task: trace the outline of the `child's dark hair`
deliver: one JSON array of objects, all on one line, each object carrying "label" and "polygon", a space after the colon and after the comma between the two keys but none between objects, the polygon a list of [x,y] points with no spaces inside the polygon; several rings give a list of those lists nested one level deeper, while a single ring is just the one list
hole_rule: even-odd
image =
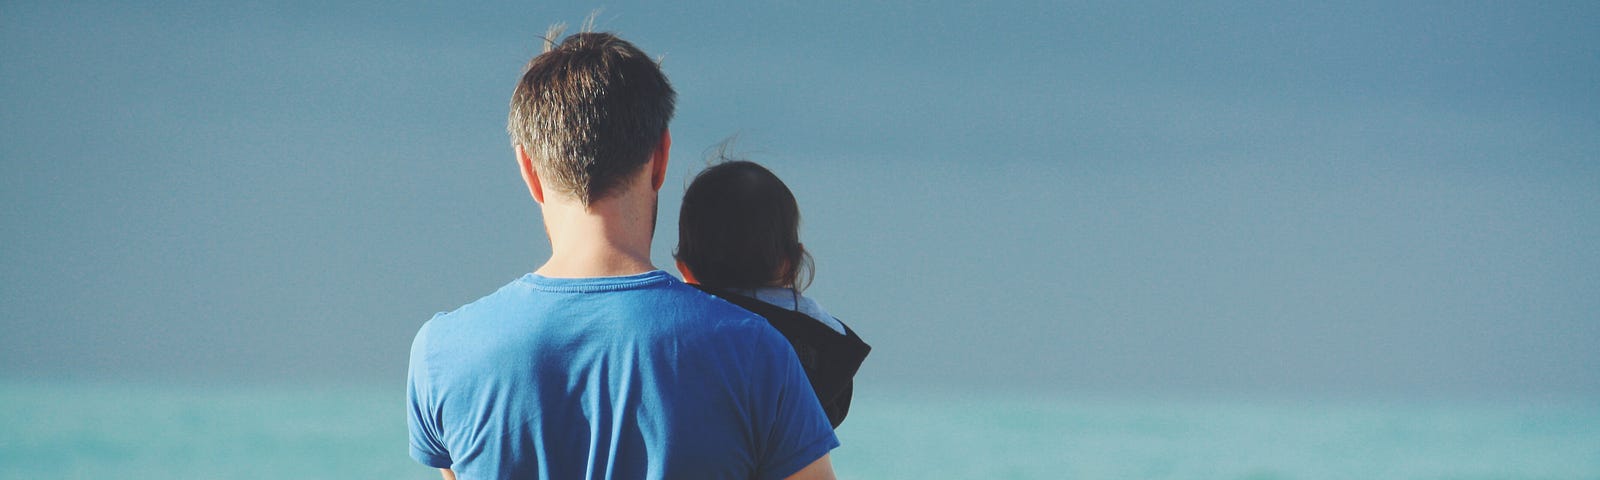
[{"label": "child's dark hair", "polygon": [[750,161],[734,160],[715,164],[697,174],[685,192],[679,216],[679,241],[673,256],[686,266],[701,285],[715,288],[792,287],[802,291],[813,275],[812,259],[799,241],[798,230],[800,219],[799,209],[792,193],[781,180],[766,168]]}]

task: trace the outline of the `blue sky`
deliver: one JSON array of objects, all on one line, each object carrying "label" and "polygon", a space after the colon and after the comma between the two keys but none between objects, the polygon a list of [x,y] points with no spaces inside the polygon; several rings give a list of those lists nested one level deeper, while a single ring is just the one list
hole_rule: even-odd
[{"label": "blue sky", "polygon": [[862,373],[863,385],[1110,391],[1538,395],[1600,395],[1600,139],[1600,8],[1587,2],[1491,3],[920,3],[916,4],[647,2],[576,5],[380,3],[90,3],[12,2],[0,7],[0,243],[0,375],[11,377],[277,382],[397,382],[412,333],[430,314],[468,302],[540,264],[548,251],[535,207],[516,175],[503,126],[511,84],[549,23],[579,24],[597,6],[600,29],[617,31],[662,60],[681,97],[654,258],[669,267],[678,196],[710,147],[736,134],[740,153],[772,167],[797,192],[805,219],[803,237],[820,267],[811,293],[877,347]]}]

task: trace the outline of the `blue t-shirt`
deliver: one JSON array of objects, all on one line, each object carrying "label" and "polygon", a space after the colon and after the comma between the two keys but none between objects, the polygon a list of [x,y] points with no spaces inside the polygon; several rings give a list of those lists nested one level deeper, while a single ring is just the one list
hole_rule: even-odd
[{"label": "blue t-shirt", "polygon": [[793,474],[840,445],[787,340],[760,317],[686,285],[660,270],[624,277],[561,279],[529,274],[472,303],[433,318],[420,329],[412,345],[408,382],[410,452],[423,465],[453,469],[460,479],[676,478],[691,479],[779,479]]}]

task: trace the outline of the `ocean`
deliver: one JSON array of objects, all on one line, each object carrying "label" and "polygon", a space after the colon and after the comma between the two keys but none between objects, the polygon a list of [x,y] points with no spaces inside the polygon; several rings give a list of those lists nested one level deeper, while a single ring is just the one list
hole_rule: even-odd
[{"label": "ocean", "polygon": [[[839,435],[843,444],[832,456],[841,479],[1504,479],[1600,479],[1600,402],[1569,400],[1390,400],[1186,399],[991,392],[943,392],[862,388]],[[0,479],[102,479],[187,478],[214,479],[438,479],[437,472],[414,463],[406,454],[403,387],[222,387],[20,382],[0,383]]]}]

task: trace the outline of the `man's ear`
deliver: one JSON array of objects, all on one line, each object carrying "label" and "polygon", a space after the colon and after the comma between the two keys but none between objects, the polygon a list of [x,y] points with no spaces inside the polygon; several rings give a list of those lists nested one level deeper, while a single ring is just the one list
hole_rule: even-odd
[{"label": "man's ear", "polygon": [[516,144],[515,150],[522,177],[529,189],[531,196],[540,204],[544,203],[542,187],[540,180],[529,156],[521,144]]},{"label": "man's ear", "polygon": [[651,178],[653,190],[659,191],[663,185],[665,179],[671,143],[671,139],[670,130],[664,130],[660,141],[656,149],[652,152],[651,163]]}]

